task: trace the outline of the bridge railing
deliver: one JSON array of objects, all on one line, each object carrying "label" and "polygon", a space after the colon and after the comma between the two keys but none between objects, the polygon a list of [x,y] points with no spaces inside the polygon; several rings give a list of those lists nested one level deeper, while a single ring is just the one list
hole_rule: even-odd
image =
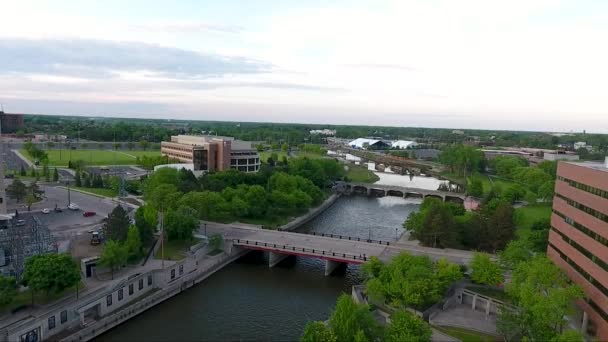
[{"label": "bridge railing", "polygon": [[341,239],[355,241],[359,241],[371,243],[376,243],[382,245],[390,245],[389,241],[378,240],[372,239],[367,239],[356,237],[347,236],[336,234],[328,233],[314,232],[314,231],[309,233],[309,235],[328,237]]},{"label": "bridge railing", "polygon": [[240,245],[246,245],[254,247],[261,247],[272,248],[276,250],[283,250],[286,252],[290,251],[306,253],[320,256],[325,257],[331,257],[340,258],[346,260],[362,261],[365,262],[370,258],[365,254],[361,254],[357,255],[348,253],[332,252],[321,249],[317,249],[285,245],[281,244],[269,243],[261,241],[242,239],[233,239],[233,244]]}]

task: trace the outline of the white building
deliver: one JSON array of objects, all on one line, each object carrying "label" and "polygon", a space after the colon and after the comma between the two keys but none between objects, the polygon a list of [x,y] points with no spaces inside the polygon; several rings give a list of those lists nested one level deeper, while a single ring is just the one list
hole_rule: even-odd
[{"label": "white building", "polygon": [[552,161],[562,160],[573,161],[579,160],[579,156],[577,154],[571,153],[549,153],[545,152],[543,155],[543,159],[545,160]]},{"label": "white building", "polygon": [[574,149],[577,150],[583,148],[587,149],[589,151],[593,150],[591,145],[587,145],[586,142],[575,142],[573,145]]},{"label": "white building", "polygon": [[320,135],[331,136],[335,136],[336,134],[336,130],[324,129],[320,130],[312,130],[308,132],[312,135]]},{"label": "white building", "polygon": [[418,144],[414,141],[400,140],[396,140],[391,143],[391,147],[393,148],[404,149],[413,148],[417,146]]},{"label": "white building", "polygon": [[389,145],[387,144],[382,141],[378,139],[362,138],[358,138],[349,142],[349,146],[353,148],[362,149],[367,149],[373,147],[384,147]]}]

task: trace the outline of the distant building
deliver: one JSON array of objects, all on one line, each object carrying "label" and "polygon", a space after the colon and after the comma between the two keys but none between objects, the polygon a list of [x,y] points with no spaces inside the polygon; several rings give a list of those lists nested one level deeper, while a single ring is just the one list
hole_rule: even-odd
[{"label": "distant building", "polygon": [[587,144],[586,142],[575,142],[573,145],[574,150],[578,150],[583,148],[588,150],[589,151],[593,150],[592,149],[592,146]]},{"label": "distant building", "polygon": [[542,155],[544,160],[553,161],[563,160],[564,161],[575,161],[579,160],[579,156],[576,154],[571,152],[558,151],[554,152],[546,152]]},{"label": "distant building", "polygon": [[466,133],[462,130],[454,130],[453,129],[452,134],[459,135],[463,135]]},{"label": "distant building", "polygon": [[23,128],[24,128],[24,114],[11,114],[0,111],[0,125],[1,133],[13,133]]},{"label": "distant building", "polygon": [[335,136],[336,134],[336,130],[324,129],[320,130],[311,130],[309,133],[312,135],[320,135],[331,136]]},{"label": "distant building", "polygon": [[577,303],[582,310],[580,321],[582,331],[602,341],[608,341],[608,157],[604,164],[587,162],[582,163],[562,162],[558,163],[557,176],[547,256],[567,274],[570,279],[581,287],[586,297]]},{"label": "distant building", "polygon": [[417,146],[418,144],[414,141],[400,140],[396,140],[391,143],[391,147],[393,148],[404,149],[413,148]]},{"label": "distant building", "polygon": [[353,148],[362,149],[380,149],[389,147],[389,144],[386,143],[381,140],[377,139],[367,138],[359,138],[349,142],[349,146]]},{"label": "distant building", "polygon": [[214,136],[207,135],[203,136],[179,135],[171,137],[171,141],[166,141],[161,143],[161,154],[170,158],[178,160],[183,163],[192,164],[195,171],[222,171],[230,169],[235,169],[245,172],[257,172],[260,167],[260,158],[257,150],[253,147],[251,142],[236,140],[232,137]]}]

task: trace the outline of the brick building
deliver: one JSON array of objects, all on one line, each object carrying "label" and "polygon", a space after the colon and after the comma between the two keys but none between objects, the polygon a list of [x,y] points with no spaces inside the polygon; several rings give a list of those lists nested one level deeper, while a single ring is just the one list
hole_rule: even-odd
[{"label": "brick building", "polygon": [[20,129],[24,128],[24,114],[10,114],[0,111],[0,125],[2,133],[13,133]]},{"label": "brick building", "polygon": [[547,254],[552,261],[565,271],[569,278],[583,289],[586,297],[577,303],[582,310],[581,327],[583,331],[604,341],[608,340],[608,157],[605,163],[589,163],[560,162],[558,167],[550,235]]},{"label": "brick building", "polygon": [[253,147],[251,142],[236,140],[232,137],[212,136],[199,136],[180,135],[171,137],[171,141],[161,142],[161,153],[165,156],[178,160],[183,163],[193,164],[194,171],[221,171],[231,169],[235,169],[245,172],[257,172],[260,167],[260,158],[257,150]]}]

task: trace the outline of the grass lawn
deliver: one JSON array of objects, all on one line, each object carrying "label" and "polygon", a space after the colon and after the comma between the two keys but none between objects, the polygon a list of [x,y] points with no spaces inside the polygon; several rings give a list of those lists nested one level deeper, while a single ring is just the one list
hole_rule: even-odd
[{"label": "grass lawn", "polygon": [[551,215],[552,209],[551,204],[539,204],[535,205],[529,205],[525,207],[515,209],[515,222],[519,236],[525,238],[534,222],[543,219],[549,219]]},{"label": "grass lawn", "polygon": [[[32,297],[30,289],[25,291],[18,293],[10,304],[0,306],[0,314],[3,313],[9,312],[17,308],[31,305]],[[76,294],[76,288],[74,287],[65,290],[65,291],[57,293],[51,293],[47,296],[45,292],[41,291],[35,293],[34,298],[34,305],[42,305],[47,304],[62,298],[67,295],[71,293]],[[85,288],[85,284],[81,281],[79,285],[79,291],[81,291]]]},{"label": "grass lawn", "polygon": [[492,335],[482,333],[475,331],[455,327],[439,326],[433,326],[438,330],[446,334],[459,339],[464,342],[486,342],[503,341],[500,337]]},{"label": "grass lawn", "polygon": [[271,155],[271,154],[276,153],[279,161],[283,159],[283,157],[288,157],[287,153],[282,151],[280,152],[259,152],[261,161],[266,162]]},{"label": "grass lawn", "polygon": [[365,167],[353,165],[348,165],[348,171],[346,175],[352,182],[363,183],[373,183],[379,180],[379,178],[373,171],[369,170]]},{"label": "grass lawn", "polygon": [[[191,240],[181,240],[165,241],[164,248],[164,259],[167,260],[179,261],[185,258],[185,252],[192,246],[200,242],[200,239],[194,238]],[[155,255],[155,259],[161,259],[162,250],[160,247]]]},{"label": "grass lawn", "polygon": [[305,157],[311,159],[318,159],[327,158],[329,157],[325,154],[321,154],[306,152],[298,152],[297,155],[297,157]]},{"label": "grass lawn", "polygon": [[[83,160],[88,165],[135,165],[136,157],[147,156],[160,156],[160,151],[124,151],[102,150],[46,150],[49,158],[49,166],[67,166],[69,161]],[[20,151],[24,156],[33,161],[33,158],[23,149]]]},{"label": "grass lawn", "polygon": [[102,188],[94,188],[78,187],[74,187],[70,189],[72,189],[77,190],[75,191],[82,190],[81,191],[93,193],[101,196],[108,197],[115,197],[119,194],[114,189]]}]

